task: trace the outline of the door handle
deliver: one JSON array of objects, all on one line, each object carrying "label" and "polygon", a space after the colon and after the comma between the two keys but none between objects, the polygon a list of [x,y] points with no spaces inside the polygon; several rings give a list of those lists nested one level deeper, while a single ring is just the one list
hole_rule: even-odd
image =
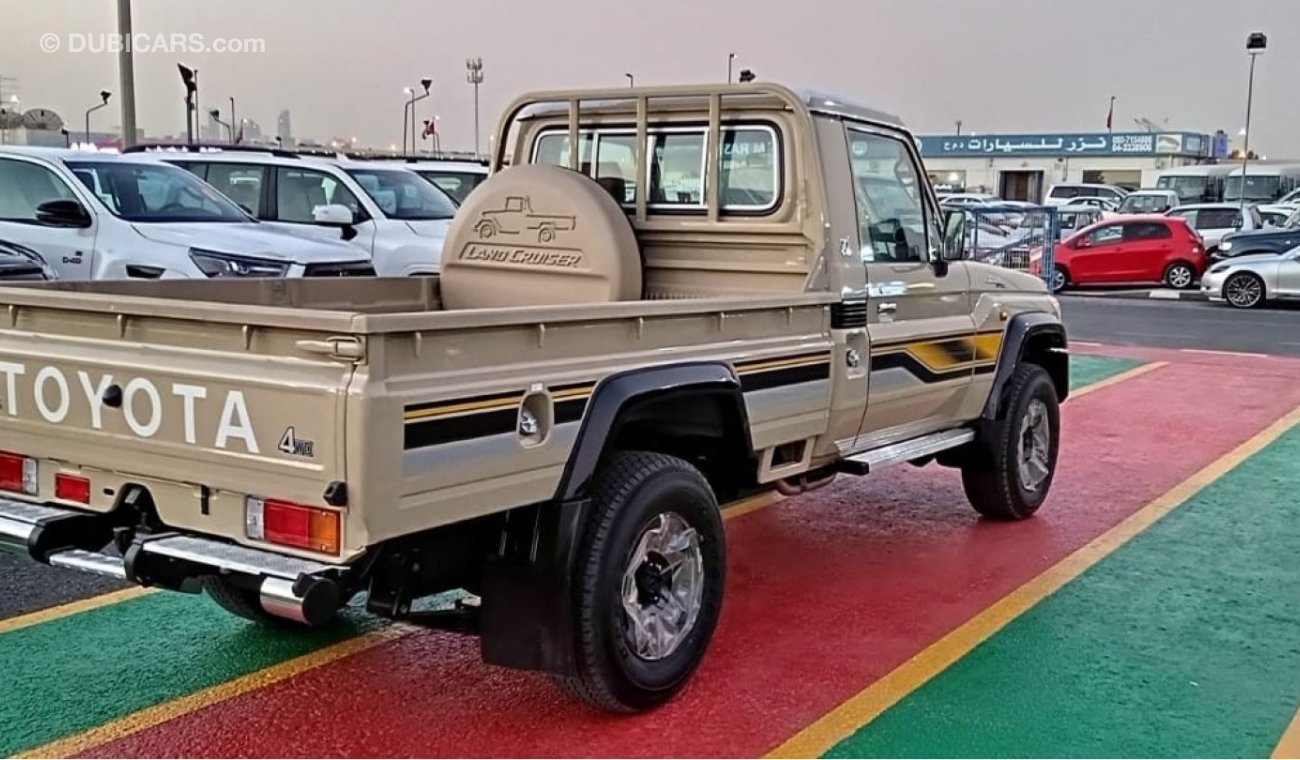
[{"label": "door handle", "polygon": [[897,311],[897,304],[894,302],[882,302],[877,305],[877,314],[891,314]]}]

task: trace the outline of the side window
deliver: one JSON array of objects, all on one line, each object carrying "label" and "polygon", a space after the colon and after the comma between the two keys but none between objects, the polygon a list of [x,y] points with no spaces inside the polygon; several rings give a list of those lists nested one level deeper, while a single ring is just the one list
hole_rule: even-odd
[{"label": "side window", "polygon": [[1104,245],[1119,242],[1123,235],[1123,228],[1119,225],[1112,225],[1095,230],[1089,234],[1088,238],[1090,243],[1094,246]]},{"label": "side window", "polygon": [[206,179],[206,174],[208,165],[204,163],[194,162],[171,162],[176,166],[188,171],[201,179]]},{"label": "side window", "polygon": [[635,151],[636,135],[599,134],[596,141],[596,163],[595,172],[591,176],[614,195],[615,199],[625,204],[634,203],[636,198],[635,187],[636,178]]},{"label": "side window", "polygon": [[920,174],[902,140],[875,134],[849,130],[850,158],[859,223],[861,254],[865,262],[919,262],[925,259],[924,250],[927,244],[927,216],[924,211]]},{"label": "side window", "polygon": [[55,200],[76,199],[75,195],[65,182],[48,169],[39,165],[23,161],[0,159],[0,221],[36,222],[36,208],[45,201]]},{"label": "side window", "polygon": [[209,165],[206,180],[213,187],[252,214],[259,214],[261,197],[266,175],[267,168],[262,166],[227,163],[214,163]]},{"label": "side window", "polygon": [[704,204],[704,163],[706,155],[703,132],[669,132],[651,136],[650,195],[649,202],[656,206],[702,208]]},{"label": "side window", "polygon": [[774,133],[768,129],[756,127],[736,127],[723,129],[720,150],[719,198],[722,208],[735,210],[771,208],[777,201],[780,167]]},{"label": "side window", "polygon": [[1077,198],[1080,194],[1078,188],[1071,186],[1056,186],[1051,191],[1050,196],[1053,198]]},{"label": "side window", "polygon": [[1197,229],[1239,229],[1242,225],[1242,218],[1238,209],[1207,208],[1199,210],[1195,225]]},{"label": "side window", "polygon": [[1132,223],[1124,226],[1123,239],[1127,241],[1135,241],[1172,238],[1172,234],[1164,224],[1151,222],[1149,223]]},{"label": "side window", "polygon": [[276,218],[281,222],[314,223],[313,211],[316,207],[335,204],[348,207],[358,221],[364,218],[364,212],[357,198],[335,178],[323,172],[279,166],[276,171]]}]

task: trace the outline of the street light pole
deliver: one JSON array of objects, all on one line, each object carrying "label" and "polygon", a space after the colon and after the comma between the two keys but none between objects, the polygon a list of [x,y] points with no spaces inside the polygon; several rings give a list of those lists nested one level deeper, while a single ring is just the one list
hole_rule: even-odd
[{"label": "street light pole", "polygon": [[229,96],[230,110],[230,122],[232,133],[231,140],[232,144],[236,142],[233,131],[238,122],[236,121],[235,110],[235,100],[234,96]]},{"label": "street light pole", "polygon": [[475,157],[479,156],[480,144],[480,121],[479,98],[479,87],[484,82],[483,63],[481,58],[466,59],[467,73],[467,82],[473,86],[474,90],[474,147]]},{"label": "street light pole", "polygon": [[[432,85],[432,78],[424,78],[419,81],[423,89],[423,94],[415,96],[412,88],[412,97],[409,104],[410,110],[409,118],[410,122],[411,144],[411,155],[418,153],[417,146],[417,137],[416,128],[417,120],[416,116],[415,103],[431,96],[430,89]],[[405,152],[406,146],[404,143],[402,151]]]},{"label": "street light pole", "polygon": [[727,79],[727,83],[731,84],[733,80],[733,66],[736,55],[734,52],[728,53]]},{"label": "street light pole", "polygon": [[[119,71],[122,113],[121,118],[123,135],[122,139],[124,148],[135,144],[137,135],[133,57],[132,45],[122,44],[119,53]],[[132,25],[130,0],[117,0],[119,40],[124,41],[132,39]]]},{"label": "street light pole", "polygon": [[635,86],[635,76],[631,73],[625,73],[624,76],[628,79],[630,88]]},{"label": "street light pole", "polygon": [[1240,206],[1244,215],[1244,211],[1246,196],[1246,185],[1249,157],[1249,146],[1250,128],[1253,99],[1253,81],[1256,61],[1257,57],[1265,51],[1267,46],[1267,36],[1261,32],[1255,32],[1248,35],[1246,47],[1250,60],[1245,129],[1243,145],[1242,168],[1240,195]]},{"label": "street light pole", "polygon": [[91,144],[90,129],[90,115],[94,112],[107,106],[111,95],[109,91],[104,90],[100,92],[102,102],[93,106],[85,111],[85,143]]},{"label": "street light pole", "polygon": [[963,121],[960,119],[955,120],[956,131],[956,135],[959,136],[962,134]]}]

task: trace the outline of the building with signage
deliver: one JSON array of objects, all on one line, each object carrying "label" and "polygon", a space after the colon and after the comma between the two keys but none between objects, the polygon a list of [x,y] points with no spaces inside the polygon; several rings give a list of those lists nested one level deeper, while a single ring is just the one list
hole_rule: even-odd
[{"label": "building with signage", "polygon": [[1041,201],[1050,185],[1060,182],[1104,183],[1132,188],[1153,186],[1158,171],[1206,161],[1216,150],[1210,135],[1185,132],[1102,132],[1094,133],[927,135],[917,138],[931,181],[938,187],[993,193],[1009,200]]}]

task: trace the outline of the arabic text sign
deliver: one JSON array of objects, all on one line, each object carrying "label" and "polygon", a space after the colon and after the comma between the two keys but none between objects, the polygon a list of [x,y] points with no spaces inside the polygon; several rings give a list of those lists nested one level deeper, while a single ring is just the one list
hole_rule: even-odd
[{"label": "arabic text sign", "polygon": [[1189,133],[1073,133],[1033,135],[1009,134],[926,136],[918,138],[922,154],[927,157],[944,156],[977,157],[1015,156],[1019,157],[1041,155],[1056,156],[1177,155],[1201,155],[1207,142],[1205,136]]}]

